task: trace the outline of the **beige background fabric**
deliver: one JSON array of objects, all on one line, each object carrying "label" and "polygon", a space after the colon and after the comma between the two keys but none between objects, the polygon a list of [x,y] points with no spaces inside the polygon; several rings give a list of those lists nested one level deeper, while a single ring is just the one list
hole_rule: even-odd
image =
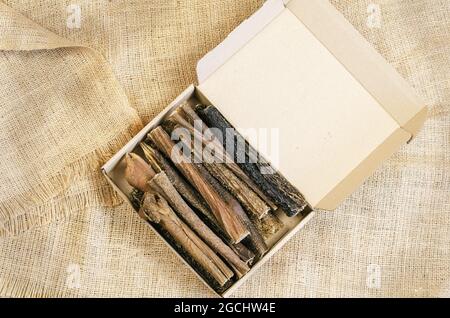
[{"label": "beige background fabric", "polygon": [[[109,188],[98,168],[138,130],[195,79],[195,62],[260,6],[263,1],[221,0],[185,1],[13,0],[0,2],[0,218],[0,296],[43,296],[94,297],[98,296],[195,297],[213,296],[197,279]],[[235,294],[242,297],[280,297],[393,296],[424,297],[450,296],[450,3],[445,0],[351,0],[331,1],[373,45],[412,85],[430,107],[430,117],[418,138],[398,152],[335,212],[318,211],[317,216]],[[82,10],[81,29],[71,29],[66,26],[68,4],[79,4]],[[382,10],[380,24],[373,24],[372,3]]]}]

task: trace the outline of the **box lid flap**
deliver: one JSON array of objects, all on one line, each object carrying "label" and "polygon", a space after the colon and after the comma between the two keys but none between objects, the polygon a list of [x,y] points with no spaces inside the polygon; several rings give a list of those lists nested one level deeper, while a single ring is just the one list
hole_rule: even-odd
[{"label": "box lid flap", "polygon": [[[260,149],[255,145],[265,158],[272,162],[287,179],[302,192],[313,207],[332,209],[357,187],[394,148],[392,142],[397,146],[409,140],[420,128],[424,119],[424,107],[401,77],[382,59],[358,33],[327,1],[291,0],[285,9],[282,1],[268,1],[264,7],[237,29],[216,49],[199,62],[199,89],[245,137],[245,128],[277,128],[279,137],[278,149]],[[363,74],[369,66],[377,73]],[[382,146],[392,139],[391,147]]]}]

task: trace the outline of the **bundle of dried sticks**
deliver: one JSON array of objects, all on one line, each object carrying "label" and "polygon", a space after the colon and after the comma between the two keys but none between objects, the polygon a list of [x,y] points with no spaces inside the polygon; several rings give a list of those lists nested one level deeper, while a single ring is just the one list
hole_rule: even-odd
[{"label": "bundle of dried sticks", "polygon": [[[278,173],[268,177],[260,173],[261,166],[268,166],[268,163],[259,159],[255,163],[243,164],[236,161],[236,154],[227,152],[225,142],[220,133],[228,137],[230,125],[213,106],[206,107],[199,105],[194,108],[186,103],[179,107],[157,127],[149,132],[147,140],[141,144],[145,159],[134,153],[127,154],[125,177],[134,190],[130,195],[134,206],[142,218],[155,225],[194,267],[218,289],[226,287],[232,280],[242,277],[249,271],[251,266],[269,250],[267,242],[284,227],[276,213],[279,205],[289,216],[301,212],[307,205],[302,196]],[[250,147],[245,154],[247,158],[259,155]],[[231,141],[235,143],[240,136],[233,132]],[[219,130],[210,129],[205,122]]]}]

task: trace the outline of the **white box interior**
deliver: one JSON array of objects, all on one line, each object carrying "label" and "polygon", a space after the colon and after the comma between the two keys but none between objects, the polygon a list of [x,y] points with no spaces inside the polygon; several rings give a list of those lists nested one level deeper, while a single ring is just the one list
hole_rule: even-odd
[{"label": "white box interior", "polygon": [[[297,187],[311,205],[315,206],[325,197],[381,144],[400,127],[377,101],[312,34],[290,10],[285,9],[268,25],[198,87],[223,114],[237,130],[248,128],[257,129],[279,129],[279,151],[258,149],[269,162],[279,161],[278,169],[293,185]],[[272,158],[275,152],[277,159]]]}]

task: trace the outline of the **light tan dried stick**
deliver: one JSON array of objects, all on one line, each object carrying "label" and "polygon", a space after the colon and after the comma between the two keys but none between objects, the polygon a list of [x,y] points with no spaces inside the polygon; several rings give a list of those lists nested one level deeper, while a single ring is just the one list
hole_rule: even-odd
[{"label": "light tan dried stick", "polygon": [[220,286],[224,286],[233,275],[231,271],[224,273],[215,263],[211,258],[214,253],[185,223],[180,220],[164,198],[159,194],[151,191],[147,191],[144,196],[141,208],[141,214],[143,214],[152,222],[160,225],[195,261],[215,279]]},{"label": "light tan dried stick", "polygon": [[141,147],[152,168],[156,171],[164,171],[172,184],[178,192],[185,200],[188,203],[205,216],[208,221],[208,225],[224,240],[228,243],[230,247],[239,257],[243,261],[247,264],[251,264],[255,256],[256,255],[241,243],[233,244],[228,236],[220,226],[217,220],[210,210],[206,203],[198,192],[188,183],[184,179],[166,158],[156,149],[155,149],[146,143],[141,143]]},{"label": "light tan dried stick", "polygon": [[[249,271],[249,267],[234,252],[231,248],[227,245],[207,226],[203,222],[187,204],[176,190],[164,172],[160,172],[149,181],[150,188],[164,197],[168,201],[171,206],[191,227],[205,242],[228,262],[234,268],[237,275],[241,277]],[[226,272],[227,268],[215,254],[210,256],[223,272]]]},{"label": "light tan dried stick", "polygon": [[[212,248],[231,264],[235,270],[239,278],[249,271],[249,267],[234,253],[232,249],[223,242],[195,213],[186,203],[174,187],[164,172],[154,173],[153,169],[141,158],[135,154],[128,154],[127,156],[125,177],[128,183],[133,186],[144,192],[153,191],[163,196],[168,201],[171,206],[198,235]],[[212,260],[226,275],[231,277],[233,274],[223,262],[215,253],[211,254],[207,253]]]}]

